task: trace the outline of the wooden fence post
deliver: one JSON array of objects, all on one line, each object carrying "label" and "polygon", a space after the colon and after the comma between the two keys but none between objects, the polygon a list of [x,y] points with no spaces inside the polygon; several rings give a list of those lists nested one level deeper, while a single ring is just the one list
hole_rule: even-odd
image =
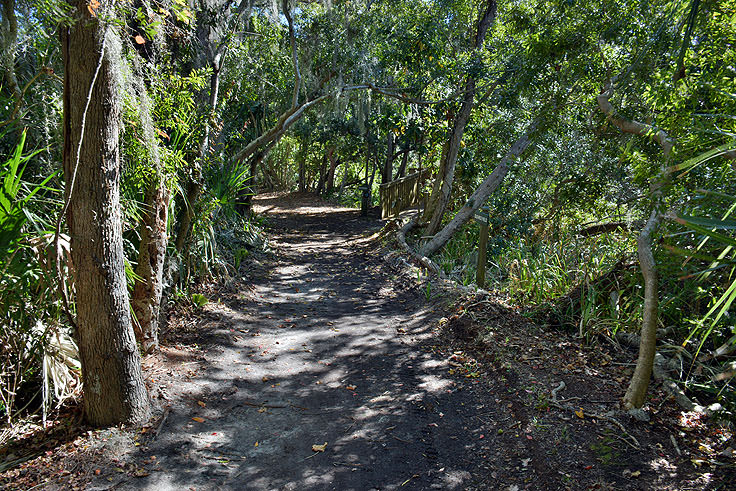
[{"label": "wooden fence post", "polygon": [[480,232],[478,256],[476,275],[476,283],[479,288],[483,288],[485,284],[486,262],[487,247],[489,232],[489,215],[487,206],[476,211],[474,218],[480,225]]}]

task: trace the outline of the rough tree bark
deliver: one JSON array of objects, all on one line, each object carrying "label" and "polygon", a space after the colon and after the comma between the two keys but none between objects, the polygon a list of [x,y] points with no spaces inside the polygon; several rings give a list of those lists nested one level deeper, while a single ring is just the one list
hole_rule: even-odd
[{"label": "rough tree bark", "polygon": [[539,123],[535,120],[523,135],[514,142],[496,168],[478,187],[449,223],[421,248],[421,255],[430,256],[443,247],[458,230],[472,217],[474,213],[500,185],[509,170],[509,163],[523,153],[531,143],[531,137]]},{"label": "rough tree bark", "polygon": [[606,119],[621,131],[652,139],[663,149],[663,159],[660,175],[652,182],[652,211],[637,240],[639,261],[644,281],[644,305],[639,352],[635,370],[623,400],[626,407],[640,408],[644,403],[653,368],[653,364],[656,351],[656,332],[658,320],[658,274],[652,250],[652,234],[656,232],[663,218],[662,208],[662,185],[667,176],[667,165],[675,143],[665,131],[647,124],[625,119],[617,114],[610,101],[613,91],[613,82],[608,81],[602,93],[598,95],[597,102]]},{"label": "rough tree bark", "polygon": [[145,353],[149,353],[158,347],[159,318],[163,291],[163,278],[164,264],[168,240],[167,227],[168,209],[170,194],[159,168],[145,194],[144,203],[144,213],[140,231],[141,239],[136,272],[137,278],[134,287],[132,299],[132,305],[135,316],[133,322],[135,334]]},{"label": "rough tree bark", "polygon": [[124,422],[142,422],[150,417],[150,404],[143,380],[139,354],[132,329],[124,266],[120,197],[119,129],[121,116],[110,51],[105,49],[105,35],[115,42],[114,33],[89,13],[85,2],[75,4],[77,20],[72,27],[62,28],[61,34],[64,68],[64,136],[63,159],[67,198],[66,217],[69,228],[76,289],[77,334],[84,387],[84,407],[87,420],[93,425],[109,425]]},{"label": "rough tree bark", "polygon": [[2,18],[0,22],[0,61],[3,71],[3,78],[7,87],[18,104],[21,102],[22,94],[15,72],[15,52],[17,41],[18,28],[17,19],[15,12],[15,0],[3,0],[0,4],[2,8]]},{"label": "rough tree bark", "polygon": [[[437,196],[430,199],[433,204],[433,213],[429,223],[425,230],[425,235],[434,235],[439,228],[450,198],[456,164],[463,134],[474,104],[476,89],[476,74],[470,72],[466,77],[463,101],[459,111],[455,117],[449,139],[447,143],[447,150],[444,154],[445,159],[441,165],[444,172],[438,175],[438,180],[441,179],[441,183],[438,187]],[[488,31],[495,19],[497,8],[495,0],[487,0],[480,12],[476,34],[472,48],[473,52],[477,55],[482,46]]]}]

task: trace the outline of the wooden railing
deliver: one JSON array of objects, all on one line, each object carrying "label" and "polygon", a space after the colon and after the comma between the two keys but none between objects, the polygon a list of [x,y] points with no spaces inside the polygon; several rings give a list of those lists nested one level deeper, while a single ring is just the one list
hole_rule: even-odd
[{"label": "wooden railing", "polygon": [[407,176],[389,183],[380,185],[379,190],[381,213],[383,219],[395,216],[404,210],[419,203],[422,198],[421,193],[423,182],[430,174],[430,169],[422,169]]}]

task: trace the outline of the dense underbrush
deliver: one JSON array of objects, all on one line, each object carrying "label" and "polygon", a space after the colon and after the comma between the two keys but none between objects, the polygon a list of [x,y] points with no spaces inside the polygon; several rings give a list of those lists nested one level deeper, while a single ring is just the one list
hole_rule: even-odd
[{"label": "dense underbrush", "polygon": [[[582,236],[576,232],[581,227],[570,226],[547,234],[539,226],[519,237],[505,237],[501,228],[491,229],[487,263],[486,288],[505,293],[524,314],[540,324],[574,333],[586,342],[628,343],[635,353],[644,304],[642,281],[637,259],[636,230],[623,227],[601,234]],[[673,224],[662,237],[656,256],[660,276],[658,350],[667,360],[670,372],[682,389],[701,404],[720,403],[725,409],[722,414],[731,417],[736,409],[736,391],[733,386],[735,362],[733,320],[727,313],[716,319],[713,308],[724,309],[723,299],[733,287],[732,269],[710,267],[706,275],[698,273],[703,269],[692,256],[673,253],[694,248],[702,237],[684,233]],[[462,284],[469,285],[475,283],[478,252],[478,225],[469,225],[467,233],[456,236],[436,259],[445,274]],[[709,255],[718,255],[723,249],[714,242]]]}]

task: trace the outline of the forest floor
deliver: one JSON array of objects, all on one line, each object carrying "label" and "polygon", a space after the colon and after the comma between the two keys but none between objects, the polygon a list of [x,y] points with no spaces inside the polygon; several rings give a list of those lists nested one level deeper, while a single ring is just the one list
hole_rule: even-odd
[{"label": "forest floor", "polygon": [[9,488],[84,489],[277,489],[392,490],[415,489],[735,489],[734,437],[723,427],[681,412],[654,388],[648,409],[649,422],[636,421],[618,408],[635,355],[611,346],[586,347],[566,333],[543,331],[494,295],[461,294],[446,284],[419,282],[416,272],[389,246],[369,237],[384,225],[374,216],[360,217],[357,210],[336,207],[306,195],[264,195],[255,200],[256,211],[267,218],[271,253],[251,255],[241,266],[240,278],[202,292],[211,300],[201,308],[181,308],[172,316],[161,352],[143,359],[147,383],[160,410],[155,421],[142,430],[83,428],[69,415],[37,439],[41,454],[0,475],[0,484]]}]

